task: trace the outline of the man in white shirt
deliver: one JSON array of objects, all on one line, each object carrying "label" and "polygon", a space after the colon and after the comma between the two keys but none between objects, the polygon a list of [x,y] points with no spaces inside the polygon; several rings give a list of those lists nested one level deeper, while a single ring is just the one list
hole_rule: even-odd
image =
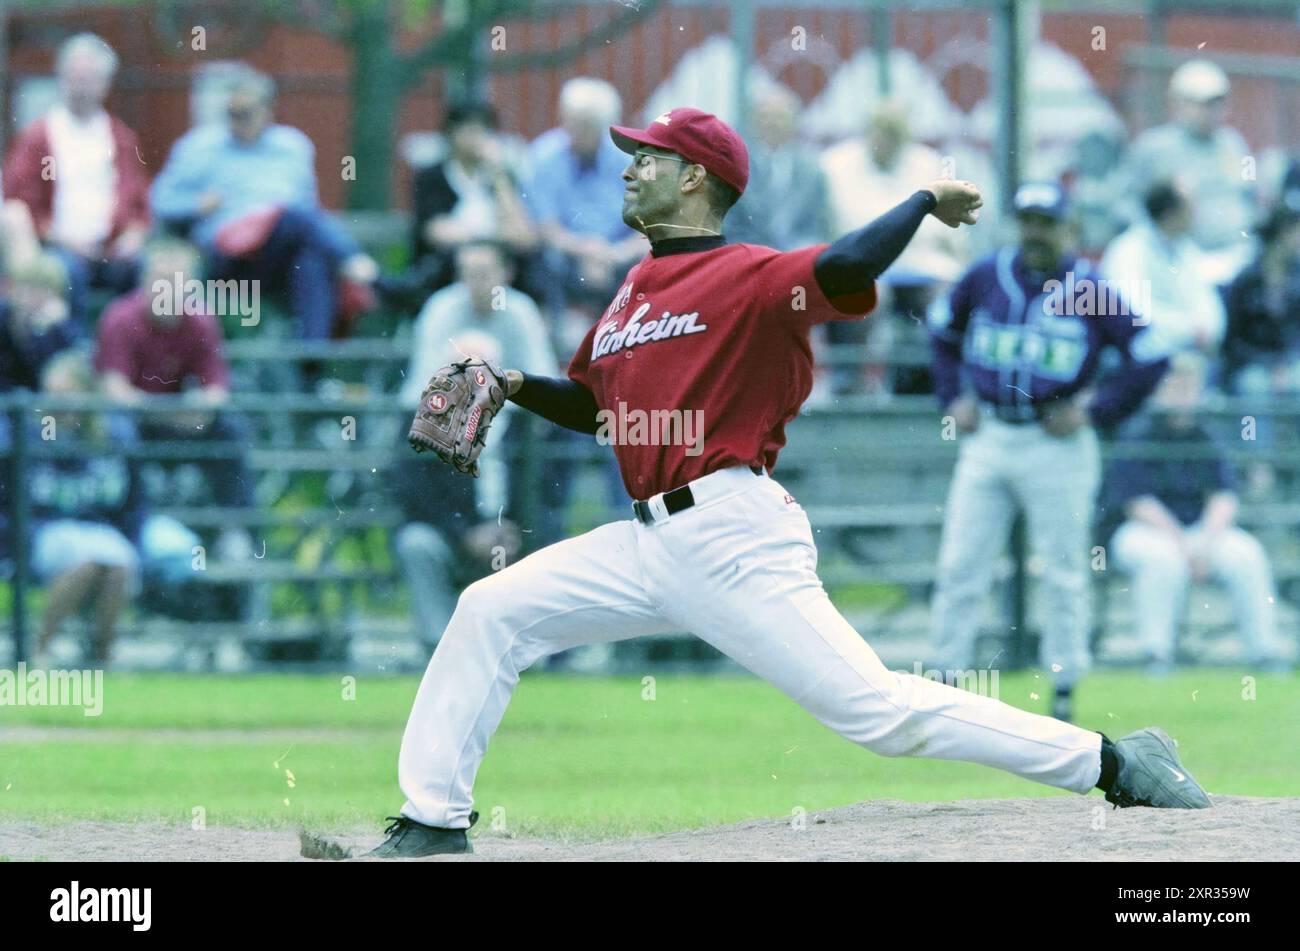
[{"label": "man in white shirt", "polygon": [[[411,356],[400,398],[414,409],[428,380],[442,365],[469,356],[489,356],[513,367],[517,362],[533,369],[524,372],[552,373],[557,365],[545,325],[535,303],[528,296],[509,285],[512,277],[506,250],[489,239],[466,242],[456,252],[457,281],[430,296],[414,324]],[[453,341],[469,333],[492,340],[498,352],[491,354],[474,354],[455,349]]]},{"label": "man in white shirt", "polygon": [[[479,459],[480,479],[445,481],[445,467],[433,460],[403,457],[394,478],[409,522],[397,531],[396,547],[410,590],[419,639],[431,650],[456,605],[459,566],[463,563],[481,563],[494,552],[511,559],[522,545],[518,530],[502,514],[510,505],[509,469],[502,455],[510,440],[498,437],[498,427],[508,426],[513,404],[507,404],[493,429],[493,437]],[[456,251],[457,281],[431,295],[415,323],[409,364],[399,398],[413,409],[430,377],[441,367],[456,360],[479,356],[509,367],[524,366],[529,373],[552,374],[558,365],[545,324],[530,297],[510,286],[511,272],[505,248],[484,238],[462,244]],[[460,500],[453,497],[465,489],[473,498]]]},{"label": "man in white shirt", "polygon": [[[949,229],[932,217],[925,220],[907,247],[878,283],[882,314],[905,319],[826,324],[827,341],[833,344],[867,343],[868,359],[864,380],[869,391],[928,391],[924,370],[914,374],[895,367],[890,384],[884,381],[896,337],[912,334],[924,344],[924,317],[932,301],[962,274],[967,256],[965,233]],[[896,204],[896,195],[909,193],[920,183],[953,176],[937,151],[911,139],[904,104],[887,100],[874,111],[864,135],[827,148],[821,159],[831,211],[831,240],[839,237],[882,215]],[[859,389],[859,368],[841,365],[834,370],[834,388],[839,393]]]},{"label": "man in white shirt", "polygon": [[1217,356],[1227,326],[1224,304],[1205,262],[1206,256],[1193,239],[1193,208],[1184,184],[1168,181],[1157,183],[1142,196],[1146,217],[1112,240],[1101,260],[1101,272],[1119,287],[1129,289],[1127,297],[1142,320],[1148,320],[1172,353],[1195,349],[1207,356]]},{"label": "man in white shirt", "polygon": [[1253,176],[1248,174],[1250,149],[1240,133],[1225,122],[1231,81],[1219,66],[1206,60],[1192,60],[1180,66],[1170,77],[1169,100],[1172,122],[1143,131],[1133,144],[1126,161],[1129,195],[1141,196],[1158,183],[1177,176],[1185,180],[1197,200],[1192,212],[1192,236],[1203,250],[1210,252],[1216,282],[1227,283],[1244,264],[1250,250],[1248,237],[1257,216]]},{"label": "man in white shirt", "polygon": [[[832,240],[856,229],[891,209],[897,202],[897,195],[915,189],[917,183],[947,177],[939,152],[919,142],[911,141],[905,110],[898,102],[885,102],[873,115],[865,135],[830,147],[822,155],[821,165],[827,181],[832,212]],[[928,218],[891,268],[889,274],[905,273],[941,282],[955,281],[963,271],[964,247],[954,230],[947,228],[936,219]]]}]

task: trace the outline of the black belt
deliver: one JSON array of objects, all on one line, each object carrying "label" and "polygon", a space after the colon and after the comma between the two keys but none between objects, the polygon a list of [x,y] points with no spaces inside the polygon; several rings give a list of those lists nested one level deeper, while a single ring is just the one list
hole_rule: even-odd
[{"label": "black belt", "polygon": [[[685,485],[671,490],[663,494],[663,502],[667,514],[671,516],[694,506],[695,500],[689,485]],[[635,517],[643,524],[650,525],[654,523],[654,516],[647,501],[634,500],[632,504]],[[749,466],[749,470],[757,476],[762,474],[764,468],[760,466]]]},{"label": "black belt", "polygon": [[1015,405],[997,404],[986,402],[981,404],[985,411],[989,412],[999,420],[1012,425],[1025,425],[1039,422],[1038,408],[1032,405],[1021,404]]}]

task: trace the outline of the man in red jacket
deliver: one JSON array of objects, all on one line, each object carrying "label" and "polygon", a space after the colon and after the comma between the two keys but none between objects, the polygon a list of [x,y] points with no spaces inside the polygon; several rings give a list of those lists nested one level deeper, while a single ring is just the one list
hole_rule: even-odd
[{"label": "man in red jacket", "polygon": [[28,207],[41,240],[59,251],[68,265],[72,307],[79,310],[86,287],[104,287],[121,293],[134,286],[140,253],[149,227],[148,180],[135,133],[103,108],[118,61],[115,53],[100,37],[84,32],[67,40],[59,50],[56,67],[61,99],[43,116],[26,127],[17,137],[4,163],[3,180],[5,197],[23,201]]}]

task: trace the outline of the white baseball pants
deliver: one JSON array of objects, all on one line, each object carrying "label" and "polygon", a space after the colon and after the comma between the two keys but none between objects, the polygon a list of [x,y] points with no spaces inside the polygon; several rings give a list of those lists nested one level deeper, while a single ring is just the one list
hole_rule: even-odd
[{"label": "white baseball pants", "polygon": [[975,641],[991,586],[995,561],[1003,553],[1017,510],[1025,512],[1030,552],[1042,563],[1041,583],[1046,605],[1040,649],[1040,666],[1054,671],[1057,685],[1070,686],[1089,669],[1089,552],[1096,493],[1100,482],[1100,456],[1096,432],[1087,427],[1066,438],[1051,437],[1038,424],[1012,425],[985,413],[976,432],[963,437],[947,503],[931,618],[936,668],[969,669],[989,664],[991,659],[974,657]]},{"label": "white baseball pants", "polygon": [[[1173,663],[1177,632],[1191,577],[1189,559],[1173,537],[1154,526],[1130,520],[1117,529],[1111,543],[1117,566],[1133,575],[1133,594],[1140,636],[1152,661]],[[1229,589],[1235,616],[1249,663],[1288,659],[1292,648],[1277,637],[1276,596],[1269,559],[1258,539],[1234,526],[1221,533],[1209,551],[1209,568],[1213,579]],[[1199,525],[1187,530],[1194,536],[1200,533]]]},{"label": "white baseball pants", "polygon": [[745,467],[718,471],[691,484],[696,506],[668,518],[660,497],[650,500],[656,523],[617,522],[549,547],[466,589],[425,673],[403,737],[398,770],[406,816],[431,826],[462,828],[468,824],[474,778],[490,738],[500,722],[522,671],[547,654],[574,647],[670,631],[691,631],[782,691],[843,737],[882,755],[966,760],[1000,768],[1030,779],[1085,794],[1100,775],[1100,735],[921,677],[891,672],[834,608],[815,573],[816,553],[807,516],[778,483]]}]

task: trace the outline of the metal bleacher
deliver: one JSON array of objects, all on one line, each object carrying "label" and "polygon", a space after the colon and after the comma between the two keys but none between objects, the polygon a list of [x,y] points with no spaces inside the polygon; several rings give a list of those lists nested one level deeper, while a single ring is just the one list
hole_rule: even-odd
[{"label": "metal bleacher", "polygon": [[[248,509],[222,508],[176,495],[155,499],[155,510],[170,515],[211,541],[221,528],[245,526],[255,539],[254,558],[227,562],[211,553],[196,581],[246,590],[250,607],[244,617],[221,620],[177,620],[134,608],[123,627],[124,638],[172,642],[198,666],[213,665],[220,645],[237,645],[254,661],[341,662],[356,639],[405,643],[410,630],[404,591],[387,539],[402,517],[387,494],[384,473],[400,449],[401,408],[390,394],[347,383],[335,394],[235,394],[231,408],[254,422],[252,445],[148,444],[126,450],[153,464],[175,466],[208,454],[243,453],[258,485],[256,505]],[[956,443],[942,438],[937,415],[928,397],[898,397],[885,404],[847,400],[807,411],[792,423],[777,475],[806,507],[818,541],[821,575],[837,603],[879,650],[915,656],[924,645],[926,613],[947,486],[956,455]],[[1245,503],[1241,522],[1258,533],[1272,553],[1284,601],[1292,601],[1300,584],[1299,503],[1275,499]],[[1114,571],[1098,573],[1098,640],[1102,655],[1115,634],[1122,643],[1131,610]],[[350,341],[338,349],[365,379],[388,379],[403,358],[401,347],[382,341]],[[1267,460],[1277,472],[1278,495],[1292,498],[1300,456],[1289,439],[1259,450],[1245,443],[1233,455],[1242,463]],[[1015,604],[1005,590],[1014,583],[1025,553],[1012,550],[997,557],[1000,592],[991,600],[989,638],[1002,637]],[[539,440],[541,425],[523,427],[512,442],[516,471],[544,470],[552,446]],[[1217,609],[1196,612],[1197,630],[1210,636],[1223,627],[1222,598],[1210,588],[1196,599]],[[1241,407],[1224,404],[1209,415],[1216,427],[1229,429],[1241,418]],[[235,362],[270,359],[263,348],[231,345]],[[319,359],[316,346],[280,349],[279,359]],[[587,522],[626,515],[588,501]],[[6,397],[10,415],[31,411],[31,397]],[[578,447],[594,471],[604,447]],[[355,419],[356,439],[339,438],[340,420]],[[1273,413],[1295,425],[1298,409],[1277,407]],[[72,400],[68,408],[103,409],[98,401]],[[42,412],[60,409],[56,401],[41,398]],[[522,512],[541,503],[534,497],[521,503]],[[1025,574],[1032,590],[1033,564],[1030,558]],[[1032,627],[1033,596],[1025,603]]]},{"label": "metal bleacher", "polygon": [[[205,667],[270,663],[343,663],[364,643],[385,656],[414,646],[406,593],[389,540],[403,518],[388,490],[387,471],[402,449],[401,431],[407,412],[393,396],[407,361],[408,314],[345,341],[305,342],[289,338],[288,322],[271,315],[252,335],[233,332],[227,346],[235,382],[230,408],[250,423],[250,444],[151,443],[122,448],[151,472],[153,510],[173,517],[200,535],[209,552],[195,583],[241,594],[238,616],[181,618],[135,605],[122,624],[122,641],[157,644],[175,654],[166,664]],[[945,498],[957,451],[956,441],[944,439],[932,396],[821,398],[791,423],[777,475],[808,511],[819,549],[819,572],[839,607],[885,658],[922,656]],[[1236,440],[1232,457],[1242,467],[1268,465],[1277,479],[1272,495],[1244,502],[1241,519],[1271,551],[1288,622],[1294,630],[1293,604],[1300,600],[1300,454],[1300,403],[1268,407],[1276,433],[1267,443]],[[574,491],[564,530],[577,531],[628,513],[600,491],[601,458],[610,450],[592,443],[547,441],[540,421],[513,423],[509,450],[516,487],[515,517],[526,527],[542,512],[540,491],[550,463],[560,452],[580,462],[574,476],[596,490]],[[1005,640],[1010,629],[1022,633],[1010,656],[1028,661],[1036,612],[1033,559],[1015,543],[997,558],[997,591],[990,597],[987,639]],[[1096,573],[1096,643],[1101,659],[1126,662],[1132,614],[1122,578],[1112,571]],[[211,505],[193,461],[211,455],[242,456],[256,484],[255,503],[245,510]],[[41,594],[20,569],[7,579],[10,609],[0,615],[0,655],[37,617]],[[0,397],[12,433],[33,409],[105,411],[100,398],[57,399],[15,393]],[[1212,607],[1192,612],[1190,642],[1199,652],[1224,630],[1222,595],[1198,588],[1194,601]],[[348,222],[370,247],[406,233],[400,216],[380,215]],[[225,559],[214,545],[220,532],[242,526],[254,539],[252,558]],[[1255,408],[1227,401],[1208,409],[1210,423],[1229,437]],[[24,459],[58,447],[29,443],[6,451],[12,485],[21,485]],[[862,349],[843,345],[820,355],[823,362],[862,361]],[[298,367],[318,362],[322,383],[307,392],[298,385]],[[649,648],[638,657],[708,658],[709,651],[675,652]],[[158,398],[140,412],[166,411],[180,405],[176,398]],[[904,350],[893,356],[919,365],[925,352]],[[351,418],[353,439],[342,436],[343,421]]]}]

